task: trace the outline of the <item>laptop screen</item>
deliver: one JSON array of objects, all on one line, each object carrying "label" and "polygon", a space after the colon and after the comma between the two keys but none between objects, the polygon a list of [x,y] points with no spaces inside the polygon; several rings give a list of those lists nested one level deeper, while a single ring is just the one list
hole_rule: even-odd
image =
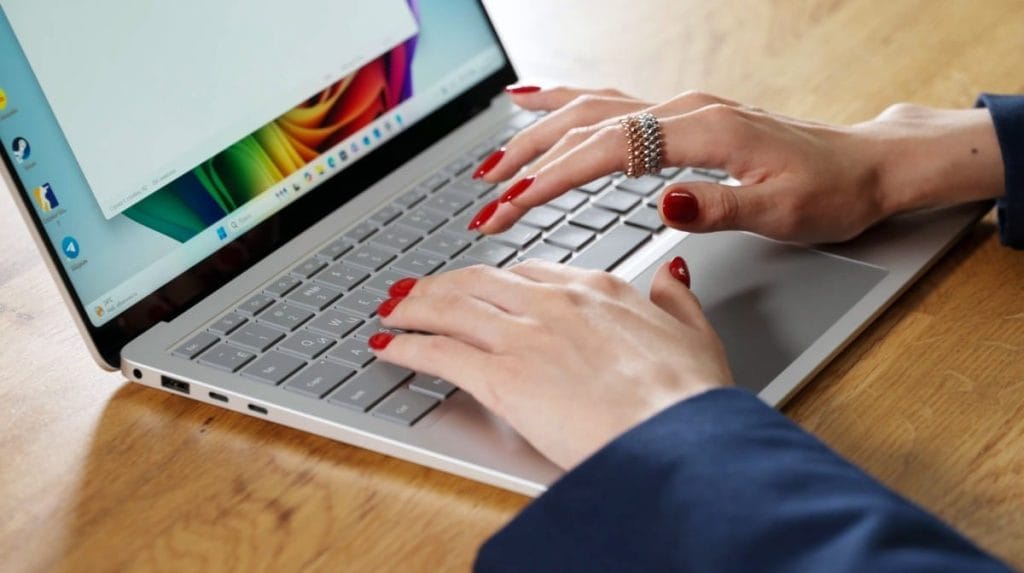
[{"label": "laptop screen", "polygon": [[477,0],[316,0],[223,2],[111,0],[102,4],[45,0],[0,0],[0,139],[8,160],[86,315],[95,327],[104,324],[321,184],[345,171],[508,63]]}]

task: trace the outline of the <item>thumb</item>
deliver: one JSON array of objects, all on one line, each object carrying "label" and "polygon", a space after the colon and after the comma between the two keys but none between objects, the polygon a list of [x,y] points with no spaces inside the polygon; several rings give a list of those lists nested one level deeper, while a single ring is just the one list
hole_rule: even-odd
[{"label": "thumb", "polygon": [[692,325],[697,325],[705,322],[700,303],[690,289],[690,273],[685,260],[681,257],[676,257],[660,268],[653,278],[650,293],[650,299],[657,306],[681,322]]},{"label": "thumb", "polygon": [[664,222],[672,228],[694,232],[706,232],[726,230],[755,230],[761,226],[761,219],[769,214],[767,197],[769,193],[765,183],[738,187],[706,182],[685,182],[667,187],[663,192],[659,202],[659,211]]}]

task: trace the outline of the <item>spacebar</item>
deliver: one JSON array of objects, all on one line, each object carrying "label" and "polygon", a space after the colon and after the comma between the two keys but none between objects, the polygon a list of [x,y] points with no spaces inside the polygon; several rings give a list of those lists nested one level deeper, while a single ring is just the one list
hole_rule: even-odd
[{"label": "spacebar", "polygon": [[587,248],[577,257],[569,262],[569,265],[581,268],[599,270],[610,270],[650,238],[651,234],[644,230],[628,226],[621,226],[614,229]]}]

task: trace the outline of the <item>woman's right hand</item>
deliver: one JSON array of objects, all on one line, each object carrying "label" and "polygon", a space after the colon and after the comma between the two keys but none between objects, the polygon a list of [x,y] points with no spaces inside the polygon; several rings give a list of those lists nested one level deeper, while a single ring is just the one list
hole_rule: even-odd
[{"label": "woman's right hand", "polygon": [[882,219],[899,212],[997,197],[1003,194],[1002,160],[991,118],[985,109],[941,110],[898,103],[873,120],[850,126],[837,126],[793,119],[704,93],[690,91],[657,106],[609,90],[594,92],[562,88],[513,94],[514,102],[526,109],[552,112],[511,139],[503,152],[483,164],[478,175],[495,184],[518,175],[496,209],[485,208],[475,222],[479,231],[490,234],[505,230],[530,209],[597,178],[626,169],[626,140],[618,121],[625,115],[648,111],[660,119],[665,138],[663,166],[716,168],[727,171],[742,184],[738,188],[709,182],[682,182],[665,188],[658,207],[667,226],[686,231],[746,230],[780,240],[814,243],[849,240]]}]

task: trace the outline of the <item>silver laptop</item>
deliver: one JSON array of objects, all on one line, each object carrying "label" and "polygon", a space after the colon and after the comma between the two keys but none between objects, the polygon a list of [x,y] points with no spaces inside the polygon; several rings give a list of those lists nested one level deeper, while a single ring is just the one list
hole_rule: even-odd
[{"label": "silver laptop", "polygon": [[850,244],[818,249],[785,245],[740,232],[689,236],[663,228],[655,206],[660,193],[673,180],[729,181],[726,174],[702,169],[667,169],[659,177],[599,179],[532,211],[509,232],[486,239],[466,230],[470,216],[502,190],[470,178],[476,163],[538,117],[514,108],[501,89],[518,78],[477,0],[418,0],[250,2],[240,12],[233,3],[111,1],[103,4],[0,0],[0,134],[5,179],[94,357],[103,368],[118,369],[133,382],[534,496],[561,474],[507,426],[449,383],[374,360],[365,341],[380,328],[374,312],[394,280],[481,264],[503,266],[531,256],[614,272],[646,290],[657,265],[681,253],[694,272],[694,289],[724,340],[738,382],[774,406],[782,404],[949,247],[988,208],[981,204],[893,219]]}]

